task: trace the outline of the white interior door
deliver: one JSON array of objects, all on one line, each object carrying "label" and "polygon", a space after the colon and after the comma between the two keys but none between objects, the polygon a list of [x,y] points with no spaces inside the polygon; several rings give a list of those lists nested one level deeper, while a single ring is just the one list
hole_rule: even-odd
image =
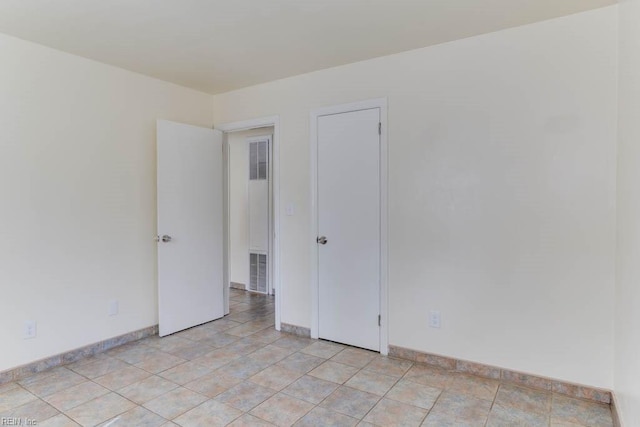
[{"label": "white interior door", "polygon": [[163,336],[222,317],[224,313],[223,260],[223,168],[222,135],[220,131],[161,120],[157,121],[157,157],[158,258],[159,335]]},{"label": "white interior door", "polygon": [[317,130],[318,134],[317,195],[319,241],[318,246],[318,308],[319,312],[318,327],[319,337],[330,340],[373,350],[380,351],[380,330],[378,317],[380,313],[380,139],[379,131],[380,108],[362,110],[318,117]]}]

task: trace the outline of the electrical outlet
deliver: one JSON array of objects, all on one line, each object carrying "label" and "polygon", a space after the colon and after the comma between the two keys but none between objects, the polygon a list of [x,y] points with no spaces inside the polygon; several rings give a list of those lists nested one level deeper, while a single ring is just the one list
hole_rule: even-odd
[{"label": "electrical outlet", "polygon": [[293,216],[295,212],[295,205],[292,203],[288,203],[286,206],[286,215],[289,216]]},{"label": "electrical outlet", "polygon": [[108,309],[108,315],[110,316],[114,316],[118,314],[119,312],[119,304],[118,300],[113,300],[109,302]]},{"label": "electrical outlet", "polygon": [[429,312],[429,327],[434,328],[440,328],[441,326],[441,316],[439,311],[437,311],[433,310]]},{"label": "electrical outlet", "polygon": [[34,320],[26,320],[24,324],[23,338],[26,339],[31,339],[35,338],[37,334],[36,321]]}]

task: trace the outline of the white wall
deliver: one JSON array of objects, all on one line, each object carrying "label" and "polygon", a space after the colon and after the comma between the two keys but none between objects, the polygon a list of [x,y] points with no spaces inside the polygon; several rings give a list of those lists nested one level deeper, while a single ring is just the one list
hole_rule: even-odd
[{"label": "white wall", "polygon": [[248,168],[249,163],[248,146],[246,141],[247,137],[273,135],[273,126],[259,129],[228,133],[230,164],[230,192],[229,196],[230,220],[230,281],[243,284],[248,288],[249,280],[249,228],[248,195],[249,176]]},{"label": "white wall", "polygon": [[[613,386],[613,306],[615,249],[616,77],[617,9],[610,7],[563,18],[281,80],[213,97],[216,124],[279,114],[281,122],[281,211],[290,202],[297,206],[295,216],[281,216],[282,322],[310,327],[309,249],[310,217],[309,164],[309,111],[319,107],[379,97],[389,97],[390,219],[390,344],[596,386]],[[427,310],[441,310],[443,327],[439,330],[427,328]]]},{"label": "white wall", "polygon": [[640,0],[628,0],[620,3],[620,41],[618,157],[618,247],[617,268],[615,350],[615,390],[622,416],[626,426],[640,426],[640,120]]},{"label": "white wall", "polygon": [[[155,120],[161,118],[205,126],[212,125],[211,96],[6,36],[0,35],[0,214],[0,344],[0,371],[138,329],[157,324],[156,259],[156,219]],[[29,318],[38,321],[37,339],[22,340],[23,322]],[[106,316],[109,299],[119,299],[120,315],[113,317]]]}]

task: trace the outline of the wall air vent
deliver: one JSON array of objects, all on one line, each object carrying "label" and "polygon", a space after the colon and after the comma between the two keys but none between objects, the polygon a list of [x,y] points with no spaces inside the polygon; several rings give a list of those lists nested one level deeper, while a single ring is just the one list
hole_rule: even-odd
[{"label": "wall air vent", "polygon": [[254,292],[267,293],[267,254],[250,253],[250,277],[249,290]]}]

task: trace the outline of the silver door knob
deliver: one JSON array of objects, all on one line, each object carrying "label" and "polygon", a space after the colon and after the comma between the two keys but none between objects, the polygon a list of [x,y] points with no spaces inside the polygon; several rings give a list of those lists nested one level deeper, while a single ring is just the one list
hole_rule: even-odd
[{"label": "silver door knob", "polygon": [[161,238],[162,242],[170,242],[172,239],[172,237],[168,235],[163,235]]},{"label": "silver door knob", "polygon": [[326,237],[325,236],[321,236],[317,238],[317,243],[320,244],[325,245],[328,241]]}]

